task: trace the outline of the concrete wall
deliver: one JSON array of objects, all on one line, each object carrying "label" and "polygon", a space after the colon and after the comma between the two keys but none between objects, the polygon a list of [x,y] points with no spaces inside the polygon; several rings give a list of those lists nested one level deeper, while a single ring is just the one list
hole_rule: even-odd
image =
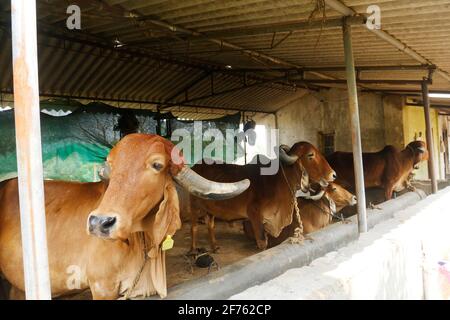
[{"label": "concrete wall", "polygon": [[450,299],[450,232],[450,216],[447,211],[450,204],[450,188],[446,188],[438,193],[404,210],[397,211],[393,218],[377,225],[367,233],[361,235],[358,241],[314,261],[309,266],[291,269],[280,276],[262,284],[248,289],[239,294],[232,296],[231,299],[398,299]]},{"label": "concrete wall", "polygon": [[384,96],[383,99],[384,119],[385,129],[385,143],[388,145],[393,145],[399,149],[403,149],[405,140],[404,136],[403,127],[403,112],[404,98],[401,96]]},{"label": "concrete wall", "polygon": [[[336,150],[343,151],[352,151],[350,123],[350,118],[348,112],[348,106],[347,91],[339,89],[332,89],[323,92],[324,98],[324,120],[322,126],[322,131],[327,132],[335,131],[335,136]],[[384,120],[382,96],[371,93],[359,93],[360,123],[363,150],[367,152],[377,151],[383,148],[385,139],[384,134]]]},{"label": "concrete wall", "polygon": [[[334,88],[317,92],[308,92],[304,91],[302,95],[299,94],[277,112],[278,124],[280,131],[280,143],[291,145],[295,142],[305,140],[319,147],[321,143],[319,133],[335,133],[335,151],[352,151],[352,146],[347,94],[346,90]],[[380,150],[386,145],[393,145],[399,149],[403,149],[406,145],[415,139],[425,140],[425,125],[423,107],[406,106],[402,96],[382,96],[377,94],[359,92],[360,123],[363,152],[375,152]],[[443,129],[447,126],[447,121],[438,121],[438,112],[432,108],[431,115],[434,144],[434,152],[437,163],[437,174],[440,179],[445,179],[445,163],[441,146],[441,138]],[[422,163],[419,170],[415,170],[415,179],[422,180],[428,179],[428,168],[427,163]]]},{"label": "concrete wall", "polygon": [[315,145],[318,145],[318,133],[322,128],[324,114],[323,106],[318,95],[306,94],[289,103],[277,112],[278,126],[280,130],[280,142],[283,144],[291,145],[299,141],[307,141]]},{"label": "concrete wall", "polygon": [[[309,93],[289,103],[277,112],[278,122],[280,130],[280,139],[281,143],[291,145],[295,142],[302,140],[308,141],[319,146],[319,132],[328,133],[335,132],[335,149],[341,151],[351,151],[352,147],[351,140],[350,121],[348,113],[348,106],[347,91],[340,89],[333,88],[316,93]],[[368,152],[377,151],[383,148],[385,144],[385,111],[383,105],[383,100],[381,96],[373,93],[359,93],[360,116],[363,150]]]}]

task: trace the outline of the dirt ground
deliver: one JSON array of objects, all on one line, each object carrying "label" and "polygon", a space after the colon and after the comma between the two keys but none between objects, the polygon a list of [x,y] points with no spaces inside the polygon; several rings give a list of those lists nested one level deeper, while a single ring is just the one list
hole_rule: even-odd
[{"label": "dirt ground", "polygon": [[[216,220],[216,236],[218,244],[220,248],[218,253],[210,254],[221,268],[249,256],[259,252],[254,241],[248,239],[243,232],[241,222],[235,222],[231,224]],[[190,223],[188,222],[183,224],[182,229],[177,231],[174,237],[174,248],[168,251],[166,257],[167,279],[169,288],[177,284],[203,276],[208,274],[208,268],[193,267],[193,274],[188,260],[183,256],[189,251],[191,242],[190,231]],[[206,225],[199,225],[199,233],[197,246],[210,250]],[[214,267],[211,272],[216,270]]]}]

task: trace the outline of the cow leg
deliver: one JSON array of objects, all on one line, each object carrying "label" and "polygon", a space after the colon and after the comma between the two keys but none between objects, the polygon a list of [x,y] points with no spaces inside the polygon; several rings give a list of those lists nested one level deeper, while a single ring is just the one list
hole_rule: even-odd
[{"label": "cow leg", "polygon": [[193,200],[189,209],[189,215],[191,218],[191,247],[188,253],[188,255],[197,253],[197,247],[198,227],[198,222],[201,214],[200,209],[196,206],[195,205],[195,200]]},{"label": "cow leg", "polygon": [[197,218],[198,220],[197,216],[194,220],[194,218],[191,219],[191,247],[189,252],[187,253],[190,254],[195,253],[197,250],[197,245],[196,247],[198,232],[198,223]]},{"label": "cow leg", "polygon": [[25,292],[13,286],[11,286],[9,293],[9,300],[25,300],[26,298]]},{"label": "cow leg", "polygon": [[208,213],[207,226],[208,224],[208,229],[210,244],[212,252],[216,253],[219,249],[219,246],[217,246],[217,243],[215,235],[215,218],[213,215],[209,214]]},{"label": "cow leg", "polygon": [[254,233],[258,249],[264,250],[267,248],[268,242],[267,234],[266,233],[263,226],[262,219],[259,214],[259,209],[257,208],[250,208],[248,211],[248,216],[252,226]]},{"label": "cow leg", "polygon": [[390,185],[385,188],[385,195],[386,201],[387,201],[392,199],[393,191],[393,186]]}]

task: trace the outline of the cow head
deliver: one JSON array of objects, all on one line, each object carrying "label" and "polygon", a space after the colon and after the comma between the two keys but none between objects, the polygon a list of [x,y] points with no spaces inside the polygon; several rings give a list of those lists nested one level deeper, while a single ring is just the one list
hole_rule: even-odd
[{"label": "cow head", "polygon": [[410,142],[405,149],[409,149],[412,152],[413,156],[413,168],[418,170],[420,162],[428,160],[429,153],[428,152],[427,147],[425,142],[417,140],[417,141]]},{"label": "cow head", "polygon": [[245,191],[249,186],[249,180],[244,180],[234,183],[218,183],[204,179],[183,164],[181,157],[171,142],[157,135],[137,134],[131,134],[126,136],[112,149],[107,158],[106,167],[103,171],[104,179],[108,179],[108,185],[99,206],[89,215],[87,225],[88,233],[102,238],[126,240],[132,232],[143,231],[151,231],[158,240],[167,235],[173,235],[181,225],[179,214],[178,197],[173,181],[188,189],[192,193],[200,197],[213,200],[231,198]]},{"label": "cow head", "polygon": [[334,183],[331,183],[326,187],[325,192],[326,196],[329,200],[331,199],[334,203],[336,208],[336,212],[337,212],[345,208],[343,207],[356,205],[357,201],[357,199],[355,195],[354,195],[338,184]]},{"label": "cow head", "polygon": [[284,145],[280,149],[280,158],[283,163],[288,164],[292,164],[295,162],[300,168],[303,167],[307,174],[311,183],[319,183],[322,187],[326,187],[328,184],[336,179],[336,173],[330,166],[325,158],[315,146],[307,142],[297,142],[288,151]]}]

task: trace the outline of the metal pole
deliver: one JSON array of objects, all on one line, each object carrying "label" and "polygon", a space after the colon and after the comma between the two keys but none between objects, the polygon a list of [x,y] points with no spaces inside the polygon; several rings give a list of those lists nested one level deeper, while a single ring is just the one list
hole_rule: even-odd
[{"label": "metal pole", "polygon": [[429,169],[429,174],[431,181],[432,193],[436,193],[438,189],[436,177],[435,163],[434,156],[434,147],[432,133],[432,126],[430,116],[430,107],[428,87],[428,81],[424,80],[422,83],[422,89],[424,112],[425,116],[426,134],[426,140],[427,146],[429,153],[428,165]]},{"label": "metal pole", "polygon": [[26,298],[36,300],[51,299],[48,260],[44,199],[41,142],[40,117],[38,78],[36,20],[36,1],[24,0],[12,0],[11,4],[14,90],[15,119],[20,213],[24,272]]},{"label": "metal pole", "polygon": [[361,135],[360,131],[359,114],[356,79],[354,60],[352,46],[351,26],[349,26],[344,19],[343,28],[344,50],[345,56],[346,74],[348,90],[349,108],[351,122],[353,157],[355,181],[358,213],[358,228],[360,233],[367,232],[367,219],[364,180],[364,176],[362,156]]}]

